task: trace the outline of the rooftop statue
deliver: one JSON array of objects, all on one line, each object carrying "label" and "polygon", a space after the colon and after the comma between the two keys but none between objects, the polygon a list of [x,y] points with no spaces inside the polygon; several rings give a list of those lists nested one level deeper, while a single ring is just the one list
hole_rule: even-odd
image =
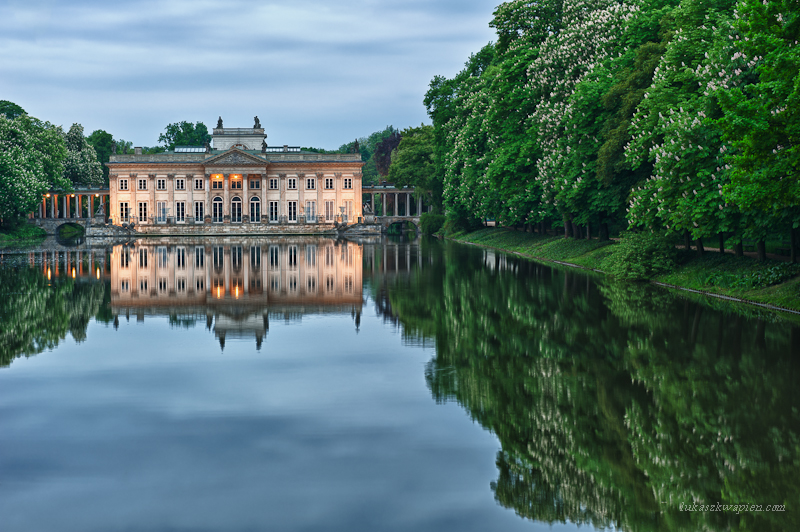
[{"label": "rooftop statue", "polygon": [[264,140],[262,140],[261,151],[262,153],[266,153],[267,145],[266,141]]},{"label": "rooftop statue", "polygon": [[221,117],[221,115],[218,119],[217,125],[217,129],[222,129],[223,127],[223,121]]},{"label": "rooftop statue", "polygon": [[256,115],[254,118],[254,129],[261,129],[261,124],[259,119]]}]

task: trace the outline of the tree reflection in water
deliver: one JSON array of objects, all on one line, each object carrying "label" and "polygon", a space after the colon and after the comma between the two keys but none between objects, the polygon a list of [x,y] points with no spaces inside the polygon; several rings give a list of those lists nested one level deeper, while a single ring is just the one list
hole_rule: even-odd
[{"label": "tree reflection in water", "polygon": [[[567,521],[628,530],[799,530],[798,507],[800,500],[799,328],[777,316],[719,305],[719,310],[646,285],[617,284],[466,246],[428,243],[421,252],[436,256],[431,265],[386,287],[390,306],[408,336],[435,339],[436,354],[426,367],[426,380],[436,402],[458,401],[475,421],[498,436],[502,449],[497,455],[498,478],[491,486],[497,501],[524,517],[550,523]],[[679,504],[786,504],[786,512],[681,512]]]}]

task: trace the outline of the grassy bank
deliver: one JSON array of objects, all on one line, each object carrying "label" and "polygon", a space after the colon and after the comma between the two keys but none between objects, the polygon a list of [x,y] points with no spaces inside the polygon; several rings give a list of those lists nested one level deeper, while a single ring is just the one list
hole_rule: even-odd
[{"label": "grassy bank", "polygon": [[40,241],[44,239],[47,235],[43,229],[24,223],[11,228],[4,227],[0,227],[0,246],[6,247]]},{"label": "grassy bank", "polygon": [[[737,257],[728,253],[724,254],[708,251],[700,258],[695,251],[677,250],[674,259],[674,265],[667,271],[652,275],[648,280],[682,287],[800,311],[800,265],[769,259],[761,263],[752,257]],[[563,262],[599,271],[605,271],[614,259],[614,254],[621,247],[616,242],[610,241],[566,239],[560,236],[539,235],[505,228],[486,228],[474,232],[449,235],[452,239],[522,254],[532,258]]]}]

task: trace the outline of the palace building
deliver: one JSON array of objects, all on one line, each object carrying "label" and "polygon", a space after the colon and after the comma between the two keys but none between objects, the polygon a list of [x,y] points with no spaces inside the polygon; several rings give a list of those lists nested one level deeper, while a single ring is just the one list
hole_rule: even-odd
[{"label": "palace building", "polygon": [[133,154],[113,154],[107,164],[110,170],[108,216],[114,225],[133,225],[137,232],[164,234],[284,233],[289,232],[314,233],[332,231],[335,225],[360,222],[362,214],[362,163],[360,153],[332,154],[315,153],[288,146],[272,147],[267,145],[264,131],[256,116],[254,128],[223,128],[221,118],[213,132],[211,145],[203,147],[176,147],[174,151],[157,154],[143,154],[141,148],[135,148]]}]

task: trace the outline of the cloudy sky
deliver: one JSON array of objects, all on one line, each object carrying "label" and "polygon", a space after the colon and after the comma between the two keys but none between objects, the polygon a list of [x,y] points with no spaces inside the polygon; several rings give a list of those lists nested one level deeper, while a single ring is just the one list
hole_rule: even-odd
[{"label": "cloudy sky", "polygon": [[499,0],[405,0],[397,3],[383,0],[310,0],[245,2],[241,1],[176,0],[119,2],[92,0],[6,0],[0,4],[0,98],[18,103],[31,115],[67,127],[75,121],[83,124],[87,133],[100,128],[137,145],[155,145],[166,124],[183,120],[204,122],[210,129],[221,114],[227,127],[251,127],[256,114],[269,134],[268,143],[331,148],[389,125],[401,128],[429,122],[422,101],[430,79],[438,74],[450,77],[461,69],[468,56],[495,38],[488,25]]}]

